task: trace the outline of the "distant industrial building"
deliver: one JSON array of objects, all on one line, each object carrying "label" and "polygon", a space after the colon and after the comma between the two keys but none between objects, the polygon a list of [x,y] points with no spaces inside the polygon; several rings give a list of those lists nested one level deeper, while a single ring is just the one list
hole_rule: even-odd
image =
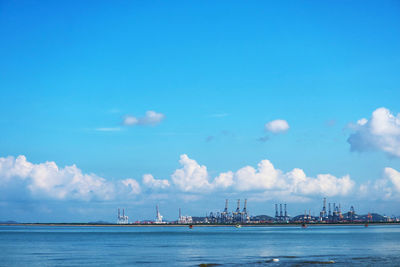
[{"label": "distant industrial building", "polygon": [[328,203],[328,210],[327,212],[326,205],[326,198],[324,198],[323,201],[323,206],[318,219],[319,222],[335,223],[336,222],[351,222],[356,221],[360,218],[359,217],[355,212],[355,210],[353,206],[351,206],[349,211],[346,213],[342,213],[342,211],[341,204],[337,205],[335,204],[337,203]]},{"label": "distant industrial building", "polygon": [[288,215],[287,210],[287,204],[284,204],[284,213],[282,209],[282,204],[279,204],[279,214],[278,211],[278,204],[275,204],[275,222],[289,222],[290,218]]},{"label": "distant industrial building", "polygon": [[322,208],[318,216],[311,216],[311,210],[305,210],[304,214],[296,216],[291,219],[292,222],[315,223],[333,223],[356,222],[366,222],[379,221],[383,221],[381,217],[378,220],[378,216],[373,217],[371,214],[365,215],[363,216],[357,215],[353,206],[351,206],[348,212],[342,214],[341,204],[336,205],[336,203],[327,203],[326,198],[323,198]]},{"label": "distant industrial building", "polygon": [[189,224],[193,223],[193,220],[191,216],[184,216],[181,214],[181,210],[179,207],[179,215],[177,223],[180,224]]},{"label": "distant industrial building", "polygon": [[117,224],[128,224],[128,216],[125,215],[125,209],[122,209],[122,214],[121,216],[120,209],[119,207],[118,209]]},{"label": "distant industrial building", "polygon": [[[171,222],[165,222],[159,210],[159,206],[156,204],[156,212],[155,220],[139,221],[134,223],[155,224],[165,224],[169,223],[176,224],[250,224],[277,223],[277,224],[288,223],[320,223],[354,223],[385,222],[400,222],[400,218],[393,216],[383,216],[376,213],[370,213],[363,215],[357,215],[354,206],[351,205],[348,212],[342,212],[342,207],[340,203],[338,205],[334,202],[327,203],[327,199],[323,198],[321,211],[316,216],[312,215],[310,209],[306,209],[303,214],[292,217],[288,214],[287,203],[274,203],[275,211],[275,216],[262,215],[250,216],[247,207],[247,199],[244,200],[244,206],[242,210],[240,204],[241,200],[237,198],[236,207],[233,211],[229,211],[229,200],[225,199],[225,208],[221,211],[207,213],[205,217],[195,217],[182,215],[180,207],[178,220]],[[117,224],[128,224],[128,216],[125,215],[125,209],[122,209],[122,216],[119,207],[118,210]]]},{"label": "distant industrial building", "polygon": [[235,211],[231,212],[228,211],[228,199],[226,199],[225,203],[225,207],[223,211],[215,213],[211,212],[210,213],[206,218],[206,222],[211,223],[245,223],[250,221],[250,219],[247,208],[247,199],[244,200],[244,206],[243,210],[240,210],[240,199],[237,200],[237,207]]},{"label": "distant industrial building", "polygon": [[159,209],[157,204],[156,206],[156,216],[155,223],[158,224],[162,224],[166,222],[163,222],[163,216],[160,214]]}]

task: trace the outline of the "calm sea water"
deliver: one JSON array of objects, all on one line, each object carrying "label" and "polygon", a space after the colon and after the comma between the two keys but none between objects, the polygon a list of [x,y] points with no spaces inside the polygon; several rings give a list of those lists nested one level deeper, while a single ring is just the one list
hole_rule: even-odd
[{"label": "calm sea water", "polygon": [[[311,226],[305,229],[297,227],[195,227],[191,229],[184,227],[111,227],[37,226],[0,226],[0,266],[6,266],[136,266],[198,266],[202,264],[216,264],[224,266],[283,266],[324,265],[332,263],[334,265],[400,266],[400,226],[393,225],[389,226],[333,226]],[[280,259],[274,263],[273,259]]]}]

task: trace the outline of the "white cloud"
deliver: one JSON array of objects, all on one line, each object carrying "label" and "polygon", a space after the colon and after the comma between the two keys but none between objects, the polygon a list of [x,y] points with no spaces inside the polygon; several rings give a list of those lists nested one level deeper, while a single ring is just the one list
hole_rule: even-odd
[{"label": "white cloud", "polygon": [[220,188],[226,188],[230,187],[234,184],[233,177],[234,173],[230,171],[227,172],[223,173],[222,173],[217,177],[215,178],[213,183],[215,187]]},{"label": "white cloud", "polygon": [[375,110],[372,114],[370,120],[365,119],[365,118],[358,120],[357,124],[352,127],[355,132],[348,137],[348,142],[350,143],[352,151],[357,151],[361,152],[369,150],[381,150],[391,156],[400,157],[400,113],[396,116],[387,109],[382,107]]},{"label": "white cloud", "polygon": [[136,180],[131,178],[129,178],[122,180],[121,183],[128,188],[129,188],[129,194],[133,194],[135,195],[140,193],[141,191],[140,185],[139,184]]},{"label": "white cloud", "polygon": [[258,165],[257,170],[250,166],[247,166],[238,170],[233,176],[233,183],[235,188],[240,191],[279,191],[285,194],[291,194],[301,196],[310,196],[314,195],[327,196],[348,195],[352,190],[355,183],[351,180],[349,176],[338,178],[330,174],[320,174],[315,178],[307,177],[304,171],[301,169],[296,168],[287,173],[275,168],[269,160],[262,160]]},{"label": "white cloud", "polygon": [[353,188],[355,184],[355,182],[351,180],[349,176],[347,175],[343,177],[338,178],[330,174],[320,174],[315,178],[310,178],[306,177],[301,181],[295,184],[292,184],[293,188],[292,187],[293,192],[301,193],[299,194],[304,195],[318,195],[331,197],[332,196],[337,196],[339,195],[344,196],[349,195]]},{"label": "white cloud", "polygon": [[138,192],[138,184],[135,185],[134,180],[130,179],[122,181],[122,188],[115,183],[110,182],[105,179],[94,174],[85,174],[75,165],[67,166],[63,168],[59,168],[55,162],[49,162],[34,164],[26,160],[26,157],[21,155],[16,158],[12,157],[0,158],[0,187],[6,188],[14,182],[23,181],[23,184],[33,197],[38,198],[49,198],[61,200],[67,199],[88,200],[94,199],[103,200],[110,200],[115,198],[119,189],[130,188],[129,192],[137,194],[140,190]]},{"label": "white cloud", "polygon": [[168,180],[164,179],[156,179],[150,174],[146,174],[144,175],[143,176],[142,183],[146,186],[150,188],[157,189],[165,189],[171,186]]},{"label": "white cloud", "polygon": [[235,186],[238,190],[242,191],[255,190],[260,190],[271,189],[278,186],[278,177],[280,176],[281,172],[275,169],[271,162],[268,160],[263,160],[258,164],[258,168],[256,169],[250,166],[247,166],[240,169],[234,174],[235,182]]},{"label": "white cloud", "polygon": [[384,169],[384,173],[386,178],[393,184],[395,190],[399,193],[400,193],[400,172],[392,168],[387,167],[387,168]]},{"label": "white cloud", "polygon": [[363,118],[359,120],[358,119],[357,124],[361,126],[365,125],[368,121],[366,118]]},{"label": "white cloud", "polygon": [[126,125],[134,125],[138,124],[138,122],[139,120],[135,117],[128,115],[124,118],[123,124]]},{"label": "white cloud", "polygon": [[[392,168],[385,168],[382,178],[374,181],[370,181],[360,185],[357,190],[354,182],[348,175],[337,177],[331,174],[319,174],[314,177],[309,177],[300,167],[287,172],[278,169],[268,160],[263,160],[258,163],[257,167],[247,166],[241,168],[236,171],[229,171],[218,174],[213,180],[209,175],[206,166],[201,165],[183,153],[180,158],[179,163],[183,166],[173,172],[170,179],[156,179],[150,174],[143,175],[142,184],[145,188],[157,189],[146,197],[150,198],[157,193],[170,192],[177,194],[182,191],[185,196],[188,192],[197,198],[202,194],[213,193],[246,193],[252,200],[258,196],[265,200],[273,198],[279,199],[284,198],[295,201],[307,201],[314,197],[325,196],[329,197],[340,196],[359,196],[372,199],[400,199],[400,172]],[[142,193],[141,186],[136,180],[131,178],[115,181],[109,181],[94,174],[85,174],[75,165],[59,168],[55,162],[47,162],[36,164],[30,162],[23,156],[15,157],[0,157],[0,193],[6,193],[6,197],[12,198],[16,194],[24,194],[18,197],[29,200],[28,196],[37,199],[47,198],[59,200],[105,200],[127,199]]]},{"label": "white cloud", "polygon": [[366,197],[372,200],[382,199],[385,200],[391,200],[396,199],[396,200],[400,199],[400,172],[390,167],[384,168],[382,178],[375,181],[369,181],[365,183],[360,185],[359,190],[361,196]]},{"label": "white cloud", "polygon": [[287,173],[275,168],[269,160],[262,160],[255,169],[251,166],[246,166],[234,172],[230,171],[221,173],[210,182],[210,178],[208,174],[206,166],[199,165],[195,160],[191,159],[185,154],[181,156],[179,163],[183,166],[172,174],[172,180],[177,189],[184,192],[214,192],[218,190],[227,190],[241,192],[245,191],[252,192],[273,192],[287,195],[291,194],[295,196],[342,196],[349,195],[352,191],[355,184],[348,175],[340,178],[338,178],[330,174],[320,174],[315,178],[307,177],[303,170],[296,168]]},{"label": "white cloud", "polygon": [[128,115],[124,117],[123,124],[128,126],[141,125],[156,125],[160,123],[165,117],[165,115],[161,113],[158,113],[154,111],[147,111],[144,117],[136,117]]},{"label": "white cloud", "polygon": [[181,169],[177,169],[171,176],[173,183],[181,190],[185,192],[199,192],[211,189],[211,185],[208,180],[208,175],[206,166],[200,166],[196,161],[191,159],[185,154],[180,156],[179,164],[183,165]]},{"label": "white cloud", "polygon": [[278,119],[269,122],[265,124],[265,130],[266,130],[273,133],[281,133],[285,132],[289,129],[289,125],[287,121],[286,120]]},{"label": "white cloud", "polygon": [[33,164],[27,161],[26,160],[25,156],[20,155],[22,156],[18,156],[15,160],[15,158],[11,156],[4,158],[5,157],[0,157],[0,173],[1,181],[4,181],[5,179],[9,179],[15,176],[26,177],[27,177],[33,167]]}]

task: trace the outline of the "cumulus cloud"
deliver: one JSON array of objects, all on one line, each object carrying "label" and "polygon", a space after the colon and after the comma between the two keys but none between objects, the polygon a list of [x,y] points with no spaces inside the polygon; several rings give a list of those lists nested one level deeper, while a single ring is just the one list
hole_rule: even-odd
[{"label": "cumulus cloud", "polygon": [[211,189],[211,185],[208,180],[208,174],[206,166],[202,166],[198,164],[195,160],[191,159],[185,154],[180,156],[179,162],[182,166],[182,168],[176,170],[171,176],[173,182],[175,186],[176,186],[181,190],[185,192],[199,192],[204,191],[208,189]]},{"label": "cumulus cloud", "polygon": [[381,150],[391,156],[400,157],[400,112],[396,116],[387,109],[382,107],[375,110],[369,120],[363,118],[357,121],[357,124],[353,124],[352,127],[354,131],[347,140],[351,146],[351,150],[362,152],[370,150]]},{"label": "cumulus cloud", "polygon": [[251,166],[247,166],[240,169],[236,172],[234,176],[235,180],[235,187],[239,190],[243,191],[254,190],[260,190],[271,189],[275,187],[278,188],[279,186],[279,176],[281,173],[279,170],[275,169],[271,162],[268,160],[263,160],[258,164],[258,168],[256,169]]},{"label": "cumulus cloud", "polygon": [[131,194],[135,195],[140,193],[141,191],[140,185],[139,184],[135,179],[129,178],[121,181],[121,183],[129,189],[129,194]]},{"label": "cumulus cloud", "polygon": [[144,117],[136,117],[129,115],[125,116],[124,121],[123,119],[123,124],[128,126],[141,125],[154,125],[152,126],[159,124],[165,117],[165,115],[161,113],[158,113],[154,111],[147,111]]},{"label": "cumulus cloud", "polygon": [[0,157],[0,188],[7,188],[7,186],[16,182],[22,183],[33,197],[40,198],[49,198],[61,200],[67,199],[86,200],[96,199],[99,200],[112,200],[118,193],[119,188],[129,188],[128,192],[135,194],[140,192],[138,184],[132,179],[124,180],[118,184],[110,182],[105,179],[94,174],[85,174],[75,165],[67,166],[63,168],[59,168],[55,162],[47,162],[36,164],[27,161],[26,157],[21,155],[16,158],[12,157]]},{"label": "cumulus cloud", "polygon": [[[150,174],[143,175],[142,180],[143,187],[154,190],[153,193],[171,192],[185,195],[189,193],[196,198],[202,194],[215,193],[246,193],[251,199],[259,196],[264,199],[285,197],[294,201],[306,201],[313,197],[352,196],[358,195],[374,199],[400,199],[400,172],[392,168],[385,168],[381,179],[361,184],[357,189],[355,183],[348,175],[337,177],[331,174],[319,174],[314,177],[307,176],[303,169],[298,168],[285,172],[277,168],[268,160],[262,160],[255,166],[245,166],[235,171],[230,171],[219,173],[212,178],[207,171],[207,167],[182,154],[179,161],[181,167],[175,170],[169,179],[156,179]],[[37,199],[46,198],[60,200],[109,200],[124,199],[136,196],[142,192],[139,182],[131,178],[114,181],[107,180],[94,174],[85,174],[75,165],[68,166],[61,168],[54,162],[47,162],[36,164],[29,162],[23,155],[16,158],[11,157],[0,157],[0,198],[13,199],[13,194],[21,194],[18,199],[27,199],[27,196]],[[149,194],[149,198],[157,194]]]},{"label": "cumulus cloud", "polygon": [[394,187],[394,189],[398,192],[396,193],[400,193],[400,172],[392,168],[387,167],[387,168],[384,169],[384,173],[386,178],[391,182]]},{"label": "cumulus cloud", "polygon": [[278,119],[269,122],[265,124],[265,130],[274,133],[281,133],[285,132],[289,129],[289,125],[287,121],[286,120]]},{"label": "cumulus cloud", "polygon": [[366,197],[373,200],[381,199],[386,200],[400,199],[400,172],[390,167],[387,167],[383,169],[383,174],[381,178],[375,181],[369,181],[361,185],[360,185],[359,189],[361,196]]},{"label": "cumulus cloud", "polygon": [[170,187],[170,183],[168,180],[164,179],[156,179],[150,174],[144,174],[143,177],[142,182],[146,187],[154,189],[165,189],[169,187]]},{"label": "cumulus cloud", "polygon": [[184,153],[179,160],[182,167],[174,172],[171,177],[174,185],[180,190],[184,192],[212,192],[218,190],[228,190],[240,192],[246,191],[253,192],[279,192],[282,194],[291,194],[299,196],[344,196],[351,193],[355,184],[348,175],[340,178],[330,174],[319,174],[316,178],[308,177],[302,169],[295,168],[291,171],[286,173],[274,167],[272,163],[268,160],[262,160],[255,168],[251,166],[246,166],[234,172],[232,171],[221,173],[213,179],[210,179],[206,166],[199,165],[195,160],[191,159]]},{"label": "cumulus cloud", "polygon": [[231,171],[227,171],[229,172],[222,173],[214,179],[213,185],[217,188],[226,188],[231,187],[234,183],[234,179],[233,181],[234,175],[235,174]]},{"label": "cumulus cloud", "polygon": [[318,195],[331,197],[332,196],[344,196],[349,195],[352,191],[354,187],[355,183],[348,175],[338,178],[330,174],[320,174],[315,178],[311,178],[307,177],[303,171],[304,170],[296,169],[286,175],[291,180],[287,183],[290,189],[290,192],[298,193],[301,195]]},{"label": "cumulus cloud", "polygon": [[352,190],[355,183],[351,180],[349,176],[338,178],[330,174],[319,174],[316,178],[308,177],[302,169],[296,168],[291,171],[286,173],[274,167],[272,163],[268,160],[262,160],[258,165],[256,169],[250,166],[243,167],[233,174],[234,188],[240,191],[279,191],[285,194],[290,194],[302,196],[313,196],[311,195],[327,196],[348,195]]}]

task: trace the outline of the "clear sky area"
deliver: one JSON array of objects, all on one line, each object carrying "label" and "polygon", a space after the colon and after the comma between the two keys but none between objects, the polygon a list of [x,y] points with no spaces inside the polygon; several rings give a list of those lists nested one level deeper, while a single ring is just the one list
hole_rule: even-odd
[{"label": "clear sky area", "polygon": [[204,216],[206,212],[222,210],[226,199],[230,199],[230,211],[237,199],[248,199],[248,209],[251,215],[274,214],[274,203],[287,203],[289,215],[297,215],[309,209],[317,216],[322,206],[322,199],[341,204],[344,213],[354,204],[357,213],[375,212],[400,216],[400,1],[62,1],[18,1],[2,0],[0,8],[0,221],[11,220],[23,222],[82,222],[102,220],[115,222],[117,208],[125,208],[130,220],[154,219],[156,203],[167,220],[177,219],[179,207],[185,215]]}]

